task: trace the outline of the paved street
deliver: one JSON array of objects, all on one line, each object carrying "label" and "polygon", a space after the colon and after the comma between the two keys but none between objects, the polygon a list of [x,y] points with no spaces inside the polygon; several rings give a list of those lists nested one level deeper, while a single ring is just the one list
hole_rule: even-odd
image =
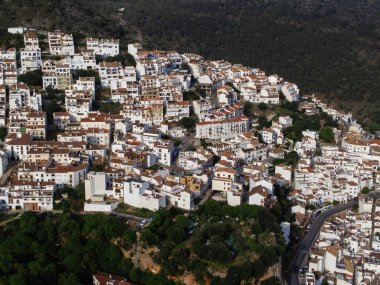
[{"label": "paved street", "polygon": [[[137,223],[141,223],[141,222],[145,221],[145,225],[149,224],[151,220],[151,218],[146,218],[132,215],[115,212],[103,212],[103,214],[108,215],[114,216],[118,218],[126,221],[129,220],[133,221]],[[61,210],[55,210],[51,211],[30,211],[33,213],[38,214],[40,215],[44,213],[55,214],[61,214],[64,212]],[[97,214],[101,212],[86,212],[82,211],[80,212],[72,212],[72,214],[77,215],[86,215]],[[13,220],[20,217],[22,213],[27,212],[25,211],[21,211],[23,212],[17,211],[6,211],[2,213],[9,214],[15,214],[15,213],[19,214],[18,216],[12,219]],[[8,222],[12,220],[10,220],[5,221]]]},{"label": "paved street", "polygon": [[326,219],[338,213],[348,209],[352,207],[358,201],[352,201],[327,210],[318,215],[304,239],[300,242],[295,252],[292,260],[289,266],[289,270],[290,274],[289,278],[288,285],[296,285],[300,284],[299,281],[299,272],[307,258],[309,250],[317,237],[322,226]]},{"label": "paved street", "polygon": [[[322,226],[326,219],[338,213],[348,209],[354,206],[358,201],[351,201],[349,202],[330,209],[326,210],[317,216],[309,231],[303,240],[299,244],[294,254],[289,266],[289,270],[290,274],[288,282],[288,285],[296,285],[300,284],[299,279],[299,274],[300,270],[304,264],[308,256],[308,253],[312,245],[317,237]],[[371,192],[368,196],[375,199],[380,199],[380,190],[379,188],[375,191]]]},{"label": "paved street", "polygon": [[18,166],[19,162],[19,161],[14,160],[10,160],[8,163],[7,169],[5,173],[0,177],[0,186],[2,186],[6,184],[8,180],[8,179],[11,175],[16,167]]}]

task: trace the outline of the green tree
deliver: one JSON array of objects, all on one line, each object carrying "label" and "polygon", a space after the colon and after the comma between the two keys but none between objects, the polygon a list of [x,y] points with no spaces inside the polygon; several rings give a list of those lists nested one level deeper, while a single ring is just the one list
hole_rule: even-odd
[{"label": "green tree", "polygon": [[100,112],[112,114],[120,114],[120,113],[122,110],[122,106],[119,102],[115,102],[109,101],[111,102],[102,102],[99,104],[98,105],[98,109]]},{"label": "green tree", "polygon": [[253,116],[254,112],[253,107],[254,109],[254,104],[248,101],[244,102],[244,107],[243,112],[245,116],[249,117]]},{"label": "green tree", "polygon": [[8,130],[6,127],[0,127],[0,140],[4,141],[5,138],[7,134]]},{"label": "green tree", "polygon": [[322,140],[328,143],[332,143],[334,140],[334,134],[333,130],[329,127],[324,127],[320,129],[319,135]]},{"label": "green tree", "polygon": [[198,121],[196,117],[184,117],[186,118],[182,118],[179,122],[182,127],[188,130],[192,130],[194,129],[197,122]]},{"label": "green tree", "polygon": [[259,110],[264,111],[268,109],[268,106],[264,103],[259,103],[258,108]]},{"label": "green tree", "polygon": [[258,119],[259,129],[261,129],[269,127],[271,123],[269,122],[265,116],[259,116]]},{"label": "green tree", "polygon": [[134,244],[135,244],[137,240],[136,232],[137,231],[132,228],[129,228],[125,230],[123,234],[123,239],[124,245],[128,248],[129,248]]},{"label": "green tree", "polygon": [[260,284],[265,285],[280,285],[281,283],[279,279],[277,278],[279,277],[275,277],[273,276],[271,277],[270,277],[262,281]]},{"label": "green tree", "polygon": [[90,69],[85,70],[83,69],[79,69],[74,72],[74,80],[78,80],[81,77],[91,77],[95,78],[95,84],[96,86],[100,86],[101,84],[100,78],[96,70]]},{"label": "green tree", "polygon": [[125,66],[136,66],[136,62],[134,58],[131,54],[118,54],[120,55],[113,56],[109,56],[103,59],[108,62],[112,62],[117,61],[115,62],[120,62]]},{"label": "green tree", "polygon": [[292,151],[287,153],[284,159],[284,163],[289,166],[295,166],[296,162],[297,164],[298,157],[298,153],[296,151]]},{"label": "green tree", "polygon": [[171,240],[176,243],[179,243],[185,240],[186,236],[186,235],[183,228],[179,227],[180,226],[176,226],[172,228],[171,229],[168,234],[168,238]]},{"label": "green tree", "polygon": [[183,100],[186,101],[190,101],[199,100],[200,98],[200,96],[195,92],[191,90],[189,91],[184,91],[183,94]]},{"label": "green tree", "polygon": [[18,80],[30,86],[41,86],[43,85],[42,78],[42,71],[39,69],[32,71],[19,75]]},{"label": "green tree", "polygon": [[278,260],[277,254],[273,247],[266,247],[263,251],[261,255],[260,254],[260,259],[266,267],[268,267],[276,263]]},{"label": "green tree", "polygon": [[361,193],[366,195],[370,193],[370,189],[367,187],[363,187],[363,190],[362,188]]},{"label": "green tree", "polygon": [[260,259],[256,259],[252,264],[253,268],[252,275],[254,278],[259,278],[263,275],[265,271],[265,267],[263,263],[262,263]]},{"label": "green tree", "polygon": [[154,245],[158,243],[159,241],[159,237],[155,234],[149,229],[143,229],[141,233],[141,240],[148,245]]},{"label": "green tree", "polygon": [[27,283],[26,279],[22,274],[18,273],[19,274],[15,274],[11,276],[10,276],[9,280],[9,284],[12,285],[27,285]]}]

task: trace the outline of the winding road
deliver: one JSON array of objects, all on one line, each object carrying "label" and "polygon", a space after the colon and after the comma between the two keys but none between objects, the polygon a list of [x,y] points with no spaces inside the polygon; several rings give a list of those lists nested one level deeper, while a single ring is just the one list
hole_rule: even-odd
[{"label": "winding road", "polygon": [[348,209],[354,206],[358,201],[351,201],[349,202],[330,209],[324,211],[316,217],[315,221],[311,226],[309,231],[303,240],[299,244],[295,252],[292,260],[289,265],[289,270],[290,274],[288,282],[288,285],[299,285],[299,272],[302,266],[308,257],[308,253],[311,247],[318,235],[320,230],[326,219],[338,213]]},{"label": "winding road", "polygon": [[[299,244],[288,267],[290,275],[289,274],[288,285],[300,285],[299,276],[300,269],[301,269],[308,256],[310,249],[318,235],[326,219],[338,213],[346,210],[352,207],[359,202],[356,200],[352,200],[352,201],[324,211],[317,216],[315,220],[311,226],[309,231],[303,240]],[[367,196],[376,199],[380,199],[380,190],[379,188],[375,191],[372,192]]]}]

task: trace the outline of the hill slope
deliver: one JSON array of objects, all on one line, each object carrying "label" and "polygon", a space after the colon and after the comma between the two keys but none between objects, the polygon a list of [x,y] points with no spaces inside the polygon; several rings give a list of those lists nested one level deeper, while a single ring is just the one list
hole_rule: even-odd
[{"label": "hill slope", "polygon": [[[345,110],[352,110],[363,119],[369,118],[380,123],[380,97],[377,93],[380,86],[380,1],[366,0],[276,0],[272,1],[254,0],[115,0],[94,1],[84,0],[42,1],[0,0],[0,5],[5,8],[0,10],[0,27],[18,24],[42,28],[58,28],[93,35],[119,36],[125,42],[142,39],[146,48],[163,48],[197,52],[209,58],[222,58],[252,66],[258,66],[271,73],[278,73],[286,78],[299,84],[303,92],[320,94],[336,106]],[[124,14],[116,11],[121,7],[125,8]]]}]

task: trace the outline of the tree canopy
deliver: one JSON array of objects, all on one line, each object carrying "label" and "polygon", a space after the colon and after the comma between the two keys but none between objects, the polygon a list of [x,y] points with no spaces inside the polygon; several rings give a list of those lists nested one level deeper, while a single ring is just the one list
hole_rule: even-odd
[{"label": "tree canopy", "polygon": [[334,140],[334,135],[333,130],[329,127],[324,127],[320,129],[319,136],[322,140],[328,143],[332,143]]},{"label": "tree canopy", "polygon": [[[143,284],[174,284],[163,276],[144,272],[135,268],[130,260],[124,257],[120,247],[127,247],[136,241],[136,235],[134,231],[116,218],[101,214],[94,215],[74,216],[69,213],[55,215],[45,214],[36,216],[32,213],[25,212],[20,219],[7,224],[0,232],[0,284],[21,284],[34,285],[57,284],[61,285],[84,284],[92,284],[92,275],[98,270],[124,276],[133,281]],[[117,238],[121,244],[111,242]]]}]

